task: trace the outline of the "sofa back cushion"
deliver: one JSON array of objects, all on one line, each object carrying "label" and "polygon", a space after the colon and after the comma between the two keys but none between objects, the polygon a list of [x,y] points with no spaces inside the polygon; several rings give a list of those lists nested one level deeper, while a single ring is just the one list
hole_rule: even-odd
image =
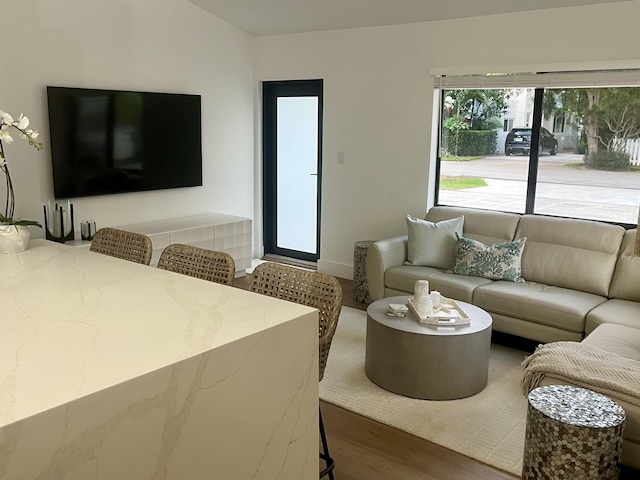
[{"label": "sofa back cushion", "polygon": [[525,280],[544,284],[572,289],[607,297],[624,232],[624,227],[593,221],[551,217],[536,215],[523,215],[516,231],[516,238],[527,237],[527,241],[522,258],[522,275]]},{"label": "sofa back cushion", "polygon": [[479,241],[489,246],[494,244],[514,240],[514,235],[521,215],[510,213],[482,210],[460,207],[437,206],[431,208],[426,215],[425,219],[432,222],[436,222],[461,216],[464,216],[463,232],[463,236],[469,238]]},{"label": "sofa back cushion", "polygon": [[609,293],[609,298],[614,298],[633,301],[640,302],[640,264],[640,256],[635,256],[634,253],[637,229],[625,231],[625,233],[619,257],[618,258]]}]

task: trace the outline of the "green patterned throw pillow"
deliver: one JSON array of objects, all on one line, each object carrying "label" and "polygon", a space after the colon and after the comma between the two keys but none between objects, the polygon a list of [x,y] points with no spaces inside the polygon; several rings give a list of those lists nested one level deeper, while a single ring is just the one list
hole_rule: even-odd
[{"label": "green patterned throw pillow", "polygon": [[454,268],[454,273],[496,280],[505,280],[515,282],[523,282],[524,280],[521,276],[521,259],[527,237],[511,241],[488,246],[478,241],[457,235],[456,257]]}]

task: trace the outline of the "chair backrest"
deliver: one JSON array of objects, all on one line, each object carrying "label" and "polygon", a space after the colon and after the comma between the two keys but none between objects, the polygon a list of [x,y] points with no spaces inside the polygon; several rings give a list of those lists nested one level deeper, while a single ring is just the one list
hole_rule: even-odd
[{"label": "chair backrest", "polygon": [[96,232],[91,242],[90,250],[99,253],[123,259],[142,264],[149,265],[152,254],[152,243],[149,237],[145,235],[112,228],[102,228]]},{"label": "chair backrest", "polygon": [[250,291],[316,308],[319,312],[319,380],[322,380],[328,357],[332,339],[336,329],[342,304],[342,289],[336,278],[328,275],[274,263],[269,262],[258,265],[253,271],[249,287]]},{"label": "chair backrest", "polygon": [[232,285],[235,277],[235,263],[232,257],[227,253],[181,244],[171,244],[164,249],[158,262],[158,268],[194,277],[226,285]]}]

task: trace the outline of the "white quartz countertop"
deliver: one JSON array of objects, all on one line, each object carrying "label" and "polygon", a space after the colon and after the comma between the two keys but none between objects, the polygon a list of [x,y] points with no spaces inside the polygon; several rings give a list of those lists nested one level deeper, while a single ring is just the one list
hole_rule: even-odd
[{"label": "white quartz countertop", "polygon": [[55,243],[38,239],[31,241],[27,251],[13,255],[0,255],[0,304],[2,308],[0,319],[0,427],[177,362],[252,335],[257,335],[272,327],[306,315],[316,315],[313,309],[241,290]]}]

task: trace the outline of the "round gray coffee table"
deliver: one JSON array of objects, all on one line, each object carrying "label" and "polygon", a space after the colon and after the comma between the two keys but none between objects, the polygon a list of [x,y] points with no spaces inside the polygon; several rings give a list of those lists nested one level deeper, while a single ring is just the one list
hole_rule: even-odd
[{"label": "round gray coffee table", "polygon": [[410,309],[404,318],[386,316],[389,303],[407,304],[409,296],[383,298],[369,305],[367,312],[367,325],[365,370],[369,379],[384,389],[407,397],[435,400],[447,400],[467,397],[479,393],[487,384],[492,321],[490,315],[482,309],[464,302],[456,301],[470,318],[470,325],[448,326],[420,324],[416,315]]}]

